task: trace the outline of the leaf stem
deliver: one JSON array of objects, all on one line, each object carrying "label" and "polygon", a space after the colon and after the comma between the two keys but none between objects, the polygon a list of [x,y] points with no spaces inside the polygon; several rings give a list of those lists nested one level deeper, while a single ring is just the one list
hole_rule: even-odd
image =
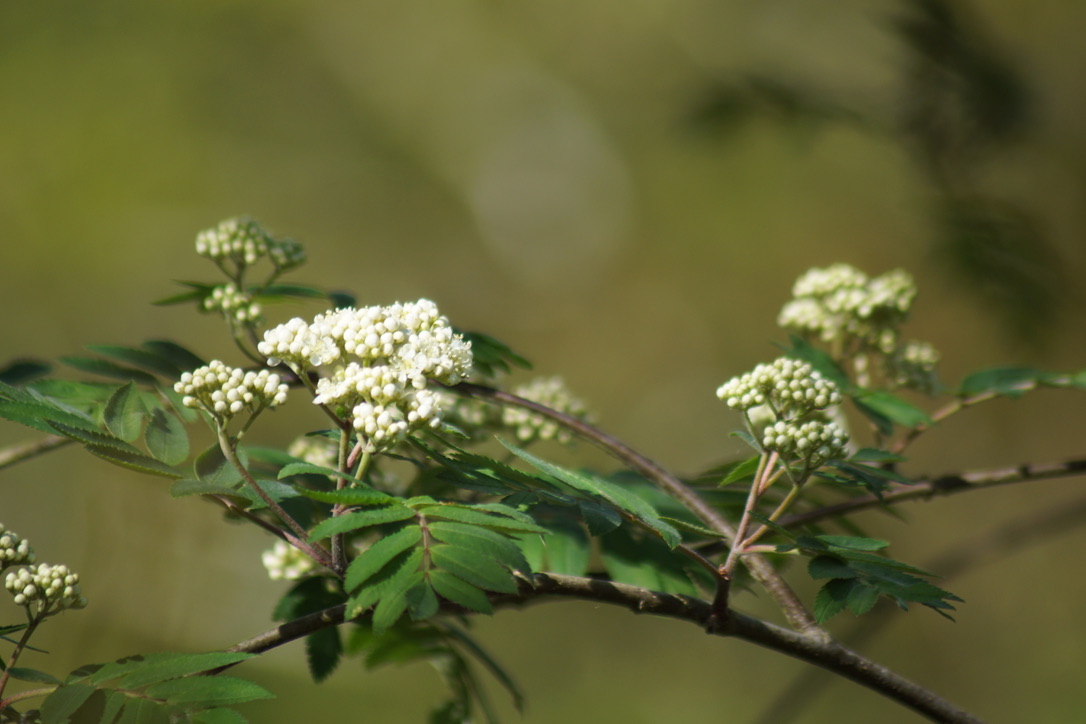
[{"label": "leaf stem", "polygon": [[224,455],[242,476],[253,490],[284,524],[292,530],[294,534],[284,531],[288,541],[320,565],[337,572],[329,552],[308,542],[308,532],[291,516],[260,486],[237,456],[234,446],[222,425],[217,428],[219,444]]},{"label": "leaf stem", "polygon": [[[719,534],[730,547],[736,545],[736,532],[732,524],[688,486],[657,463],[634,450],[624,443],[579,419],[510,393],[477,384],[461,382],[453,389],[481,399],[522,407],[556,421],[649,479],[682,503],[702,521]],[[743,558],[745,566],[776,602],[791,625],[803,632],[819,632],[822,637],[828,638],[791,588],[763,556],[751,555]]]},{"label": "leaf stem", "polygon": [[[959,708],[930,690],[815,632],[805,633],[790,630],[742,613],[730,610],[729,615],[711,634],[739,639],[785,654],[853,681],[933,721],[945,724],[982,724],[982,720]],[[684,596],[659,593],[635,586],[596,579],[545,573],[525,577],[516,594],[491,594],[490,598],[495,607],[520,606],[553,598],[575,598],[624,607],[634,612],[669,617],[687,621],[704,628],[711,620],[713,612],[710,602]],[[345,603],[285,623],[228,649],[232,652],[262,653],[325,628],[344,623]],[[442,610],[451,614],[464,614],[463,609],[443,601]]]},{"label": "leaf stem", "polygon": [[[41,623],[47,615],[44,611],[36,616],[30,616],[29,621],[27,626],[12,652],[0,677],[0,696],[2,696],[10,677],[12,669],[17,662],[28,642],[40,623]],[[15,698],[0,700],[0,712],[2,712]]]}]

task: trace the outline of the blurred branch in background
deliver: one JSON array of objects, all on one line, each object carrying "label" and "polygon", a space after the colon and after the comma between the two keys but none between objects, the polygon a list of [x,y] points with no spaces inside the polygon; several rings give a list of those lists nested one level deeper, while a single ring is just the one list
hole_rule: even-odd
[{"label": "blurred branch in background", "polygon": [[[948,547],[925,564],[923,568],[939,571],[945,581],[969,572],[1081,528],[1086,522],[1086,497],[1070,503],[1064,502],[1048,507],[1026,518],[1016,517],[977,535]],[[828,678],[827,673],[813,667],[804,670],[774,698],[771,705],[763,711],[756,724],[786,724],[795,720],[810,709],[812,701],[825,691]],[[874,615],[859,621],[850,632],[841,636],[842,643],[855,650],[861,650],[890,624],[897,619],[892,608],[884,606]]]},{"label": "blurred branch in background", "polygon": [[1019,342],[1038,343],[1054,325],[1069,286],[1062,270],[1064,263],[1031,211],[986,189],[986,165],[1018,144],[1030,142],[1035,117],[1029,82],[1009,56],[989,38],[979,21],[954,0],[902,0],[900,9],[880,27],[872,24],[872,32],[889,32],[895,36],[902,55],[893,96],[874,100],[860,95],[827,91],[828,84],[797,80],[786,73],[755,71],[709,83],[687,116],[688,127],[703,134],[731,137],[748,124],[767,120],[806,134],[843,126],[886,138],[907,152],[933,196],[930,202],[932,256],[951,274],[954,280],[1002,317],[1009,334]]}]

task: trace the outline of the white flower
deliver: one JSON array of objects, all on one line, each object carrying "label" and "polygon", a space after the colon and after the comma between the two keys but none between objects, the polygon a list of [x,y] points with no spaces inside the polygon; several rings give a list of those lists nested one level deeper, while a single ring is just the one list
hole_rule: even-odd
[{"label": "white flower", "polygon": [[[516,395],[563,413],[582,419],[588,419],[588,409],[584,402],[570,392],[561,377],[539,377],[513,390]],[[568,443],[573,439],[570,431],[553,420],[521,407],[507,406],[502,410],[502,423],[515,431],[517,438],[522,441],[557,439],[560,443]]]},{"label": "white flower", "polygon": [[87,606],[87,599],[82,596],[78,576],[63,565],[51,565],[42,563],[25,567],[8,573],[5,579],[5,587],[13,594],[15,603],[33,610],[35,615],[56,613],[64,609],[78,609]]},{"label": "white flower", "polygon": [[770,364],[759,364],[753,371],[732,379],[720,386],[716,395],[732,408],[747,411],[767,405],[778,415],[784,418],[800,417],[816,410],[822,410],[838,404],[842,401],[841,393],[833,382],[824,378],[806,362],[783,357]]},{"label": "white flower", "polygon": [[225,220],[216,227],[200,232],[196,239],[196,253],[219,263],[231,262],[239,269],[253,264],[266,255],[279,272],[302,264],[305,259],[305,252],[298,243],[289,239],[277,239],[268,234],[257,222],[248,218],[242,217]]},{"label": "white flower", "polygon": [[288,386],[281,382],[278,375],[267,370],[250,371],[229,367],[217,359],[192,372],[185,372],[174,386],[175,391],[183,395],[183,404],[188,407],[203,409],[223,421],[245,410],[255,413],[266,407],[276,407],[286,401]]},{"label": "white flower", "polygon": [[897,328],[906,318],[916,293],[915,282],[904,270],[894,270],[871,280],[862,272],[846,264],[837,264],[823,269],[811,269],[797,280],[793,288],[793,299],[782,308],[777,322],[784,328],[816,338],[825,343],[859,341],[867,347],[889,355],[893,352],[897,341]]},{"label": "white flower", "polygon": [[370,452],[391,448],[416,429],[441,424],[441,399],[429,388],[431,381],[446,385],[458,384],[469,372],[472,364],[471,345],[456,333],[432,301],[423,299],[410,303],[332,310],[318,315],[309,323],[297,318],[266,332],[258,348],[271,364],[286,363],[300,374],[312,368],[325,368],[316,385],[315,402],[351,418],[353,426],[366,438]]},{"label": "white flower", "polygon": [[316,565],[308,556],[284,541],[280,540],[275,543],[273,547],[262,554],[262,561],[271,580],[297,580],[316,571]]},{"label": "white flower", "polygon": [[12,566],[29,564],[34,562],[35,556],[27,541],[12,531],[6,529],[4,525],[0,523],[0,570]]}]

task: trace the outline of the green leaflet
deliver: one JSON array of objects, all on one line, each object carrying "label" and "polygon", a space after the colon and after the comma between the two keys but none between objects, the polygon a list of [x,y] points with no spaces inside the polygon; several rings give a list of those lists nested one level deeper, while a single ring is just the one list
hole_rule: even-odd
[{"label": "green leaflet", "polygon": [[322,502],[351,506],[360,505],[369,505],[386,503],[397,499],[385,493],[366,487],[352,487],[334,491],[319,491],[299,487],[298,492],[305,497]]},{"label": "green leaflet", "polygon": [[392,504],[349,513],[324,520],[311,531],[309,538],[310,542],[321,540],[336,535],[367,527],[405,520],[415,516],[416,512],[410,508],[398,503]]},{"label": "green leaflet", "polygon": [[213,711],[226,711],[218,708],[271,697],[270,693],[255,683],[235,677],[198,675],[205,671],[251,658],[252,654],[213,652],[204,654],[162,653],[127,658],[99,666],[84,667],[70,674],[65,684],[46,697],[41,707],[43,723],[56,724],[87,721],[147,723],[181,721],[237,722],[245,720],[235,713],[222,713],[199,718],[197,714]]},{"label": "green leaflet", "polygon": [[87,350],[103,356],[161,376],[167,379],[176,379],[185,371],[190,371],[201,365],[196,365],[192,367],[179,367],[169,355],[154,348],[153,343],[147,343],[144,349],[131,348],[113,345],[86,345]]},{"label": "green leaflet", "polygon": [[417,508],[418,514],[431,519],[439,519],[483,526],[490,529],[514,533],[547,533],[546,529],[536,524],[519,512],[507,506],[497,506],[505,510],[499,513],[494,506],[470,506],[452,503],[444,503]]},{"label": "green leaflet", "polygon": [[449,601],[466,609],[480,613],[489,614],[493,612],[493,607],[485,593],[481,589],[444,570],[438,569],[431,571],[428,575],[429,582],[437,594]]},{"label": "green leaflet", "polygon": [[675,528],[662,520],[654,509],[640,497],[615,484],[596,476],[585,475],[565,469],[536,457],[512,444],[499,439],[501,443],[515,455],[539,470],[576,489],[596,495],[620,510],[630,515],[647,527],[660,535],[669,548],[673,548],[681,542],[681,536]]},{"label": "green leaflet", "polygon": [[63,363],[78,370],[104,377],[126,381],[136,382],[147,385],[153,385],[156,381],[154,375],[135,368],[123,366],[107,359],[76,356],[65,356],[58,359]]},{"label": "green leaflet", "polygon": [[148,422],[144,434],[144,440],[148,450],[156,459],[168,465],[177,465],[187,459],[190,451],[189,439],[183,423],[174,415],[162,408],[155,408],[150,413]]},{"label": "green leaflet", "polygon": [[932,424],[932,420],[927,413],[902,399],[886,391],[880,390],[869,392],[863,392],[855,394],[852,399],[857,408],[873,422],[877,425],[883,434],[892,434],[894,424],[910,429]]},{"label": "green leaflet", "polygon": [[996,368],[976,372],[963,379],[959,386],[958,395],[962,397],[971,397],[981,394],[991,393],[1016,398],[1033,388],[1042,380],[1051,376],[1033,368]]},{"label": "green leaflet", "polygon": [[345,576],[344,585],[347,591],[352,591],[358,588],[396,556],[420,542],[422,538],[421,528],[416,525],[409,525],[378,540],[352,561]]},{"label": "green leaflet", "polygon": [[116,390],[106,403],[103,413],[103,421],[106,428],[114,435],[127,442],[132,442],[140,436],[146,411],[134,383],[130,382]]}]

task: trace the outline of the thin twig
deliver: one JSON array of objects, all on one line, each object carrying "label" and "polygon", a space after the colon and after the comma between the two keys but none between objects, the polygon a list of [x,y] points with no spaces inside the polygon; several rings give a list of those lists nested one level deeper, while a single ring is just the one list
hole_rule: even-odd
[{"label": "thin twig", "polygon": [[1080,475],[1086,473],[1086,459],[1074,459],[1062,462],[1031,464],[986,470],[947,474],[933,478],[921,478],[909,485],[894,483],[879,496],[868,494],[835,504],[784,517],[777,523],[783,527],[790,528],[857,511],[915,499],[924,499],[990,488],[995,486]]},{"label": "thin twig", "polygon": [[225,457],[242,476],[250,487],[268,507],[293,533],[284,530],[283,533],[291,544],[307,555],[318,564],[337,572],[330,554],[327,550],[308,542],[308,532],[261,487],[238,457],[225,431],[221,427],[218,432],[220,447]]},{"label": "thin twig", "polygon": [[[793,631],[732,610],[713,634],[740,639],[780,652],[837,674],[866,687],[934,721],[946,724],[980,724],[981,720],[955,706],[935,693],[840,645],[819,636]],[[494,607],[520,606],[557,597],[577,598],[624,607],[634,612],[675,618],[706,627],[712,615],[711,603],[686,596],[659,593],[630,585],[589,578],[544,573],[527,576],[516,593],[490,595]],[[228,649],[233,652],[260,653],[321,630],[344,622],[345,605],[341,604],[285,623]],[[448,613],[464,613],[463,609],[444,601],[441,608]]]},{"label": "thin twig", "polygon": [[[1078,500],[1049,507],[1039,513],[1024,519],[1020,516],[984,532],[964,542],[957,543],[919,566],[937,573],[946,581],[1006,555],[1020,552],[1026,547],[1044,542],[1058,535],[1081,528],[1086,522],[1086,497]],[[824,672],[816,668],[808,668],[798,675],[774,698],[771,706],[764,710],[758,720],[758,724],[785,724],[798,718],[809,706],[812,700],[825,690],[823,684]],[[858,648],[872,639],[889,623],[899,619],[891,614],[899,612],[897,608],[888,606],[863,617],[844,638],[851,648]]]},{"label": "thin twig", "polygon": [[0,469],[2,469],[74,442],[72,439],[53,435],[48,435],[37,440],[13,445],[0,451]]},{"label": "thin twig", "polygon": [[[736,545],[736,532],[732,524],[688,486],[657,463],[618,440],[582,420],[510,393],[479,385],[463,382],[454,389],[478,398],[522,407],[556,421],[638,472],[656,484],[682,503],[702,521],[721,536],[730,547]],[[758,554],[743,557],[744,565],[777,603],[791,625],[803,632],[819,632],[824,639],[828,639],[796,594],[765,558]]]}]

